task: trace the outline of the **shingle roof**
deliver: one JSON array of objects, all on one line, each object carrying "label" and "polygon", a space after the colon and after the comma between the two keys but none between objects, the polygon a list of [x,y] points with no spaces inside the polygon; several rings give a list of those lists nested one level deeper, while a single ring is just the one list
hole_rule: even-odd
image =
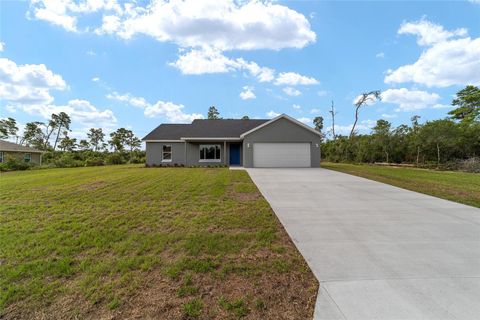
[{"label": "shingle roof", "polygon": [[44,151],[39,150],[29,147],[24,146],[14,143],[2,140],[0,140],[0,151],[4,151],[21,152],[41,153]]},{"label": "shingle roof", "polygon": [[240,119],[217,119],[219,120],[196,119],[190,124],[162,124],[156,128],[146,136],[142,140],[178,140],[183,137],[196,138],[226,138],[240,138],[241,134],[250,130],[270,120],[267,119],[250,119],[246,120]]}]

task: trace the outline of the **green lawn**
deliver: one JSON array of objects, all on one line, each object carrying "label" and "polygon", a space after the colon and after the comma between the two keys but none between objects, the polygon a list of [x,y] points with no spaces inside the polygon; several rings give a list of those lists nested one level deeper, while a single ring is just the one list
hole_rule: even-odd
[{"label": "green lawn", "polygon": [[355,175],[393,185],[399,187],[431,195],[480,208],[480,174],[446,171],[440,171],[421,169],[398,167],[390,167],[370,165],[338,164],[336,163],[322,163],[322,167]]},{"label": "green lawn", "polygon": [[173,168],[146,168],[139,166],[109,166],[67,169],[55,169],[2,173],[0,179],[0,318],[128,318],[205,318],[214,319],[235,318],[268,319],[289,318],[306,319],[312,316],[318,284],[271,210],[245,172],[225,169]]}]

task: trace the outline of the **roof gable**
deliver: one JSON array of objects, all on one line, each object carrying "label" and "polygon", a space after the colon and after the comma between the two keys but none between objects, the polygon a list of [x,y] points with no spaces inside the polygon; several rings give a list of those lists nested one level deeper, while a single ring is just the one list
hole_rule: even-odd
[{"label": "roof gable", "polygon": [[321,133],[307,125],[285,114],[282,114],[278,116],[244,133],[239,137],[243,138],[249,134],[254,132],[280,119],[284,119],[288,120],[297,125],[317,135],[321,136]]}]

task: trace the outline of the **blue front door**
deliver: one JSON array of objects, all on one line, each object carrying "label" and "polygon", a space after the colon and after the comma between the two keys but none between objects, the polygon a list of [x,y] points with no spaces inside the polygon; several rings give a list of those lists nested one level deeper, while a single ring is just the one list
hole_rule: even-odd
[{"label": "blue front door", "polygon": [[240,144],[230,144],[230,150],[229,154],[230,158],[230,165],[240,165]]}]

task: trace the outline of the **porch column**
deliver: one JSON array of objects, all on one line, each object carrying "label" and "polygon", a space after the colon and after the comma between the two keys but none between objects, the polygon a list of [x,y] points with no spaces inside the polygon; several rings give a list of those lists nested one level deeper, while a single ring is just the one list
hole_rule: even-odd
[{"label": "porch column", "polygon": [[226,139],[224,142],[224,164],[227,165],[226,160]]}]

